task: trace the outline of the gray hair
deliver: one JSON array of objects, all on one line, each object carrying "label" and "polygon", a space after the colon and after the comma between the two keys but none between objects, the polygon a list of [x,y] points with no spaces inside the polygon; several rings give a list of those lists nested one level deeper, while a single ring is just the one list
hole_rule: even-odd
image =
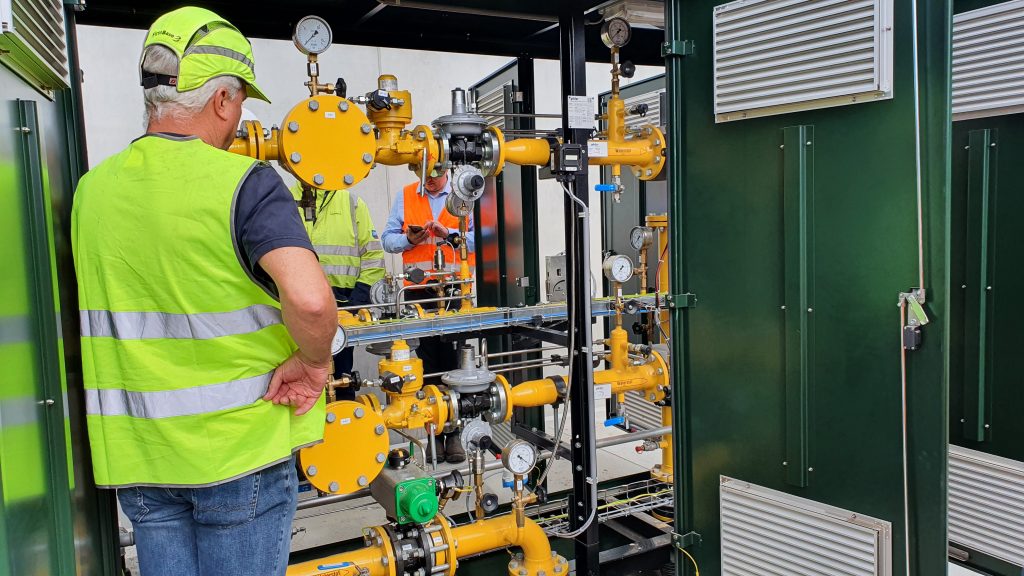
[{"label": "gray hair", "polygon": [[[175,86],[160,85],[144,90],[145,111],[144,121],[147,126],[151,120],[160,120],[168,117],[183,121],[190,120],[200,113],[219,88],[226,88],[233,100],[242,88],[241,80],[228,74],[212,78],[199,88],[185,92],[179,92]],[[176,76],[178,72],[179,59],[173,51],[163,45],[152,45],[145,49],[141,66],[144,71],[157,74]]]}]

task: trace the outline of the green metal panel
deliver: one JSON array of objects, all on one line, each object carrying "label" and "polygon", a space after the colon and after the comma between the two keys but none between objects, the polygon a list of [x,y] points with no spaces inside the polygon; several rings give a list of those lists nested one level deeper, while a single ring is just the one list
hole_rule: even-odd
[{"label": "green metal panel", "polygon": [[85,163],[74,34],[74,12],[67,11],[73,89],[56,91],[50,101],[8,69],[0,65],[0,220],[0,259],[4,264],[4,281],[0,283],[0,359],[6,371],[0,390],[0,546],[0,574],[109,575],[116,571],[116,519],[112,492],[94,489],[85,430],[78,331],[77,294],[70,247],[70,214],[74,187]]},{"label": "green metal panel", "polygon": [[783,129],[783,142],[781,146],[783,156],[784,232],[785,251],[784,274],[784,291],[786,430],[784,467],[786,471],[786,483],[803,488],[808,485],[811,466],[809,451],[810,389],[814,380],[812,359],[814,336],[813,292],[814,268],[814,217],[813,126],[793,126]]},{"label": "green metal panel", "polygon": [[991,374],[993,359],[991,355],[992,327],[989,302],[992,298],[993,271],[991,247],[996,228],[996,210],[995,175],[997,166],[995,133],[990,129],[970,131],[968,150],[968,204],[965,264],[966,280],[961,286],[965,297],[964,340],[965,344],[964,375],[964,415],[962,424],[965,438],[980,442],[988,439],[990,432],[989,416],[991,412]]},{"label": "green metal panel", "polygon": [[[711,24],[714,7],[726,2],[709,0],[667,1],[670,48],[687,39],[696,50],[687,56],[669,55],[670,169],[686,177],[670,182],[673,293],[695,293],[697,306],[672,311],[674,406],[677,419],[677,530],[689,542],[704,575],[719,575],[719,482],[722,474],[893,522],[893,574],[907,574],[905,549],[910,551],[910,573],[929,576],[945,573],[946,361],[945,357],[947,261],[950,2],[895,0],[894,99],[720,124],[714,122]],[[806,247],[814,333],[807,343],[807,487],[794,486],[787,470],[787,322],[779,307],[787,303],[787,279],[792,278],[786,248],[794,236],[786,222],[787,167],[800,165],[779,151],[781,129],[814,125],[812,205],[807,205]],[[907,354],[909,528],[905,517],[899,317],[898,294],[919,286],[917,189],[922,193],[924,282],[930,319],[921,349]],[[691,573],[683,556],[676,557],[681,572]]]},{"label": "green metal panel", "polygon": [[7,154],[0,154],[0,171],[4,172],[3,200],[4,230],[4,260],[9,266],[2,299],[4,334],[0,341],[2,359],[8,378],[0,395],[0,426],[4,430],[0,442],[0,474],[2,482],[8,569],[15,574],[49,573],[66,574],[74,573],[74,554],[71,517],[66,421],[62,410],[64,405],[63,368],[54,289],[52,225],[49,212],[49,184],[42,154],[42,128],[34,100],[8,101],[7,133],[14,136],[7,141]]},{"label": "green metal panel", "polygon": [[[950,413],[953,443],[1024,462],[1024,420],[1020,416],[1024,408],[1024,387],[1020,386],[1020,374],[1024,373],[1024,359],[1019,350],[1021,324],[1024,320],[1024,303],[1019,295],[1024,292],[1024,272],[1019,265],[1024,249],[1020,234],[1024,221],[1024,199],[1018,190],[1024,179],[1024,166],[1014,160],[1024,154],[1024,114],[955,122],[954,127],[954,208],[953,231],[954,244],[951,292],[954,296]],[[987,196],[987,211],[983,204]]]}]

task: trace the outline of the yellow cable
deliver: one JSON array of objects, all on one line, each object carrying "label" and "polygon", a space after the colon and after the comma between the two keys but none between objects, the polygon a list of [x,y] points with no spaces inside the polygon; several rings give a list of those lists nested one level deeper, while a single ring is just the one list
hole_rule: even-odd
[{"label": "yellow cable", "polygon": [[695,570],[695,576],[700,576],[699,568],[696,561],[690,553],[689,553],[683,548],[677,545],[677,549],[683,553],[693,563]]}]

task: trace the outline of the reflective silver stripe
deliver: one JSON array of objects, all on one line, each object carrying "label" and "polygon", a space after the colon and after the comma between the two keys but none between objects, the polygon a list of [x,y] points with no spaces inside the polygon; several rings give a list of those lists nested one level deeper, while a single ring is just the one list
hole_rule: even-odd
[{"label": "reflective silver stripe", "polygon": [[329,276],[345,276],[358,277],[361,268],[357,266],[333,265],[322,264],[321,266],[325,274]]},{"label": "reflective silver stripe", "polygon": [[110,337],[122,340],[155,339],[160,338],[200,340],[251,333],[282,322],[280,310],[272,306],[260,304],[234,311],[214,313],[176,314],[157,312],[114,312],[103,310],[82,310],[80,314],[82,337]]},{"label": "reflective silver stripe", "polygon": [[382,251],[383,249],[381,242],[378,240],[371,240],[360,248],[359,255],[361,256],[365,254],[370,251]]},{"label": "reflective silver stripe", "polygon": [[404,266],[409,266],[411,265],[417,268],[428,272],[433,270],[433,264],[429,260],[425,262],[415,262],[411,264],[405,263]]},{"label": "reflective silver stripe", "polygon": [[188,49],[183,56],[184,57],[194,54],[210,54],[224,56],[240,62],[246,65],[250,70],[254,70],[254,65],[252,61],[242,53],[226,48],[218,46],[202,45],[197,45]]},{"label": "reflective silver stripe", "polygon": [[329,245],[314,245],[314,250],[321,255],[330,255],[345,256],[360,257],[360,252],[355,246]]},{"label": "reflective silver stripe", "polygon": [[119,389],[86,389],[86,415],[111,416],[127,416],[150,419],[203,414],[246,406],[259,400],[267,391],[273,372],[239,380],[175,390],[142,392]]},{"label": "reflective silver stripe", "polygon": [[384,268],[385,266],[384,259],[375,259],[371,260],[365,260],[361,261],[361,269]]}]

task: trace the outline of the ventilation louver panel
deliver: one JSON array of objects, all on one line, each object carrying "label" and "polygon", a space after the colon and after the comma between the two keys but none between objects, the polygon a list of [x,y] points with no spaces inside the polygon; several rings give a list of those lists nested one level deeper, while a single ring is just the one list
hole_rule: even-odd
[{"label": "ventilation louver panel", "polygon": [[721,122],[833,106],[874,101],[892,97],[892,0],[739,0],[716,7],[714,14],[714,107],[717,121]]},{"label": "ventilation louver panel", "polygon": [[488,114],[499,114],[505,112],[505,85],[497,87],[485,94],[478,94],[476,100],[476,112],[487,120],[489,125],[504,130],[506,123],[506,116],[491,116]]},{"label": "ventilation louver panel", "polygon": [[955,120],[1015,113],[1024,111],[1024,0],[1015,0],[955,15],[953,31],[953,111]]},{"label": "ventilation louver panel", "polygon": [[0,49],[6,52],[4,59],[18,72],[46,92],[70,86],[63,6],[62,0],[0,0]]},{"label": "ventilation louver panel", "polygon": [[1024,463],[956,446],[950,446],[948,486],[948,536],[951,543],[972,549],[1019,566],[1024,566]]},{"label": "ventilation louver panel", "polygon": [[726,477],[722,477],[720,489],[722,576],[891,576],[891,523]]},{"label": "ventilation louver panel", "polygon": [[633,391],[626,394],[626,399],[625,404],[630,426],[639,430],[652,430],[662,427],[662,420],[661,407],[655,405],[646,399],[642,392]]},{"label": "ventilation louver panel", "polygon": [[[661,95],[666,91],[664,89],[653,92],[650,92],[624,99],[624,106],[627,111],[626,122],[627,130],[634,130],[648,124],[658,126],[664,125],[660,115],[660,103]],[[628,114],[629,109],[641,104],[645,104],[649,107],[646,115],[642,116],[634,114]]]}]

